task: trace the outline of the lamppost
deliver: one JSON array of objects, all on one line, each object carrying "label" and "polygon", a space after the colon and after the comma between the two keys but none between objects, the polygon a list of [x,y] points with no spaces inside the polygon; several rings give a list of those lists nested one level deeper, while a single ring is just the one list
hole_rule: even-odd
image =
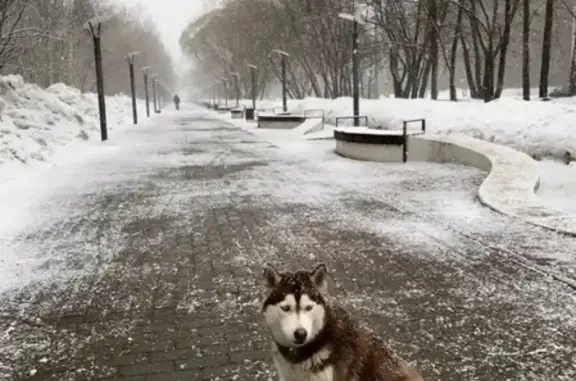
[{"label": "lamppost", "polygon": [[154,112],[156,113],[160,112],[158,110],[158,105],[157,107],[158,102],[157,87],[156,82],[157,84],[158,75],[157,73],[153,73],[151,76],[152,82],[153,102],[154,108]]},{"label": "lamppost", "polygon": [[225,106],[229,105],[228,104],[228,89],[227,85],[228,79],[225,77],[221,77],[221,81],[223,86],[224,95],[225,99]]},{"label": "lamppost", "polygon": [[134,74],[134,65],[135,57],[141,53],[138,51],[129,52],[125,57],[129,67],[130,85],[132,101],[133,123],[136,124],[138,123],[137,109],[136,100],[135,81]]},{"label": "lamppost", "polygon": [[162,93],[160,90],[161,79],[159,77],[156,83],[157,90],[156,88],[158,100],[158,113],[161,113],[163,106],[163,98]]},{"label": "lamppost", "polygon": [[352,61],[353,83],[353,106],[354,126],[359,126],[359,94],[358,51],[358,24],[364,25],[364,21],[361,19],[351,14],[345,13],[339,13],[338,16],[343,19],[348,20],[353,22],[352,47]]},{"label": "lamppost", "polygon": [[213,83],[211,86],[210,84],[211,100],[212,104],[212,108],[216,108],[216,93],[217,89],[215,89],[215,85]]},{"label": "lamppost", "polygon": [[257,95],[256,82],[256,71],[258,67],[252,64],[246,64],[248,65],[246,66],[250,68],[251,76],[251,87],[252,107],[255,111],[256,109],[256,99]]},{"label": "lamppost", "polygon": [[83,27],[89,32],[92,38],[94,47],[94,52],[96,81],[98,97],[98,102],[100,123],[101,141],[107,141],[108,137],[104,88],[104,83],[102,65],[101,34],[102,24],[111,18],[111,16],[105,15],[100,15],[92,18],[86,21]]},{"label": "lamppost", "polygon": [[149,71],[151,67],[149,66],[145,66],[141,68],[141,69],[143,73],[144,85],[145,96],[146,112],[147,117],[150,117],[149,93],[148,81],[148,77]]},{"label": "lamppost", "polygon": [[[158,82],[159,94],[169,95],[168,94],[174,93],[172,89],[167,86],[164,82],[160,81]],[[163,98],[161,95],[159,98],[161,103],[160,104],[160,108],[164,107],[163,106],[163,102],[162,104]],[[160,92],[160,88],[162,88],[162,92]]]},{"label": "lamppost", "polygon": [[289,55],[288,53],[277,49],[273,49],[272,52],[276,53],[280,55],[281,55],[281,66],[282,88],[282,96],[283,112],[287,112],[287,99],[286,76],[286,58],[290,56]]},{"label": "lamppost", "polygon": [[235,80],[235,84],[236,100],[236,108],[239,108],[240,104],[239,102],[240,96],[239,80],[240,74],[237,72],[231,72],[231,75],[234,76]]}]

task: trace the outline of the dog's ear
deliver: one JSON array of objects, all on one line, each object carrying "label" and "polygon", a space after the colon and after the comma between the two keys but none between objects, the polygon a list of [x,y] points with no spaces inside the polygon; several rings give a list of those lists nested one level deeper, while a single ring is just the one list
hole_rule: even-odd
[{"label": "dog's ear", "polygon": [[281,279],[281,274],[270,264],[266,264],[263,274],[262,284],[263,292],[268,293],[277,286]]},{"label": "dog's ear", "polygon": [[327,268],[325,264],[321,263],[316,266],[314,270],[310,273],[310,277],[312,281],[319,290],[319,291],[323,293],[327,291],[328,287],[328,275]]}]

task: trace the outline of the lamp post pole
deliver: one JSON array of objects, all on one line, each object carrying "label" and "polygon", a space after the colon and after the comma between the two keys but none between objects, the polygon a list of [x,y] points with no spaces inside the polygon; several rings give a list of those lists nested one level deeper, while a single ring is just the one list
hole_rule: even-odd
[{"label": "lamp post pole", "polygon": [[135,51],[127,54],[125,58],[128,64],[129,68],[130,84],[132,103],[133,123],[136,124],[138,123],[137,107],[136,102],[135,79],[134,66],[135,57],[141,52]]},{"label": "lamp post pole", "polygon": [[287,112],[287,75],[286,71],[287,61],[286,61],[289,56],[287,52],[273,48],[272,52],[279,54],[281,57],[281,71],[282,93],[282,104],[283,112]]},{"label": "lamp post pole", "polygon": [[240,97],[239,78],[240,74],[237,72],[232,72],[231,75],[233,75],[235,79],[235,84],[236,102],[236,108],[239,108],[240,104],[239,101]]},{"label": "lamp post pole", "polygon": [[344,13],[340,13],[338,16],[343,19],[348,20],[353,22],[352,43],[352,60],[353,102],[353,106],[354,126],[359,126],[359,108],[360,99],[359,78],[358,51],[358,42],[359,34],[358,30],[359,24],[364,23],[359,18],[351,14]]},{"label": "lamp post pole", "polygon": [[143,72],[144,86],[145,97],[146,113],[147,117],[150,117],[149,93],[148,77],[150,66],[146,66],[141,68],[142,72]]},{"label": "lamp post pole", "polygon": [[88,31],[92,37],[94,48],[95,69],[98,98],[98,102],[100,125],[101,141],[106,141],[108,138],[106,110],[104,88],[104,82],[102,66],[101,32],[103,22],[107,21],[111,17],[107,16],[97,16],[86,21],[83,28]]},{"label": "lamp post pole", "polygon": [[251,89],[252,107],[255,111],[256,107],[256,99],[257,95],[256,82],[256,71],[258,68],[257,66],[250,64],[246,65],[250,68],[251,76]]}]

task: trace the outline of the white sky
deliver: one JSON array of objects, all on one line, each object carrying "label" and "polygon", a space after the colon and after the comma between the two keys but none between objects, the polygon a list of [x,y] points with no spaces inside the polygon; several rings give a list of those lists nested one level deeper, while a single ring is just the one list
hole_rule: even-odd
[{"label": "white sky", "polygon": [[215,2],[215,0],[112,0],[110,2],[127,5],[137,5],[146,10],[147,15],[156,23],[161,34],[167,50],[174,56],[176,64],[179,61],[181,53],[178,41],[181,33],[191,19],[201,14],[206,8],[205,3]]}]

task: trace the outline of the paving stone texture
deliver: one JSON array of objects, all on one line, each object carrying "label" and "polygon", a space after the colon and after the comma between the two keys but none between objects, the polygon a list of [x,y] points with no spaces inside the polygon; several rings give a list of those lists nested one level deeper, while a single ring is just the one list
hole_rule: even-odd
[{"label": "paving stone texture", "polygon": [[[385,166],[349,161],[333,155],[328,163],[295,156],[240,128],[234,127],[201,110],[158,117],[156,122],[127,133],[118,143],[118,148],[78,166],[53,170],[63,179],[48,205],[37,207],[38,221],[17,237],[16,248],[60,253],[61,262],[42,265],[74,275],[31,286],[3,298],[0,310],[0,347],[4,347],[0,379],[24,381],[73,380],[124,381],[227,380],[244,381],[277,380],[267,350],[269,343],[260,319],[256,283],[266,261],[283,268],[310,266],[323,260],[335,279],[334,295],[346,306],[376,327],[395,349],[418,364],[428,380],[537,380],[574,381],[576,377],[576,302],[574,290],[545,275],[548,268],[570,277],[571,266],[550,267],[548,262],[532,258],[529,253],[547,250],[550,233],[512,222],[479,207],[474,225],[486,228],[481,235],[445,216],[448,205],[455,209],[461,197],[474,204],[474,191],[484,175],[476,170],[447,165],[430,174],[430,165]],[[442,190],[444,204],[436,207],[426,202],[426,195]],[[530,248],[521,248],[526,236],[534,237]],[[490,229],[494,223],[511,229]]]}]

